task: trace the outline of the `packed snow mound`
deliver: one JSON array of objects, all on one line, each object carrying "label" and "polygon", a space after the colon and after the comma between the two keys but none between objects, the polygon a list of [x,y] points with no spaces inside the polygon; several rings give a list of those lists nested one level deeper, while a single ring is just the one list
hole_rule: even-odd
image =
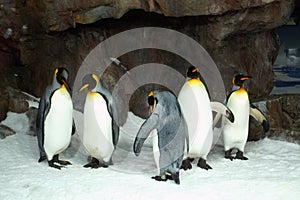
[{"label": "packed snow mound", "polygon": [[[60,157],[73,163],[62,170],[50,168],[46,162],[37,163],[39,156],[37,142],[37,138],[27,134],[28,128],[28,120],[24,114],[9,113],[7,119],[2,123],[12,128],[17,133],[0,141],[1,166],[0,200],[11,199],[53,199],[57,200],[64,199],[128,199],[132,200],[139,199],[230,199],[299,199],[300,193],[300,146],[296,144],[266,139],[256,142],[247,143],[245,153],[249,160],[245,161],[236,160],[232,161],[224,159],[223,147],[216,145],[208,157],[208,162],[214,170],[206,171],[193,165],[193,169],[188,171],[180,171],[181,185],[176,185],[173,181],[159,182],[149,178],[157,173],[150,145],[143,147],[140,157],[135,157],[130,146],[123,138],[113,158],[114,164],[108,168],[90,169],[82,168],[87,162],[87,156],[82,148],[78,134],[74,134],[70,147]],[[143,120],[139,119],[135,126],[131,125],[125,129],[130,131],[127,138],[131,138]],[[129,115],[130,120],[135,120],[134,116]]]}]

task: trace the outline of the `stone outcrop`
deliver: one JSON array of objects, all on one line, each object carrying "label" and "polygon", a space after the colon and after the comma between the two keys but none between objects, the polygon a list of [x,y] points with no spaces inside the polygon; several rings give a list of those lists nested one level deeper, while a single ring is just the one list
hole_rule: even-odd
[{"label": "stone outcrop", "polygon": [[[252,75],[254,79],[248,85],[250,94],[253,99],[268,96],[273,86],[273,80],[272,65],[278,52],[278,39],[274,29],[286,23],[293,10],[294,0],[283,1],[279,0],[245,0],[237,1],[227,0],[223,1],[199,0],[185,1],[163,0],[132,0],[124,1],[102,0],[94,0],[36,1],[32,0],[22,1],[13,0],[0,4],[0,67],[1,71],[0,78],[5,81],[0,85],[2,95],[7,97],[0,100],[0,121],[8,106],[7,92],[3,92],[8,85],[35,95],[40,96],[46,85],[51,81],[53,74],[53,69],[58,66],[64,66],[70,70],[70,83],[74,81],[77,71],[86,55],[103,40],[119,32],[133,28],[147,26],[157,26],[177,30],[191,37],[201,44],[209,53],[217,65],[222,75],[227,90],[231,89],[231,77],[236,72],[241,72]],[[189,63],[180,58],[175,58],[167,52],[148,50],[150,51],[133,52],[123,55],[120,59],[125,66],[137,66],[137,63],[145,63],[149,61],[153,61],[166,64],[175,68],[182,73]],[[112,71],[107,82],[108,88],[112,88],[122,72]],[[131,109],[133,110],[139,99],[132,96]],[[142,116],[144,111],[141,109],[134,112]]]},{"label": "stone outcrop", "polygon": [[256,102],[255,105],[259,107],[265,114],[270,124],[270,132],[264,133],[261,126],[254,120],[250,120],[250,130],[248,140],[258,140],[267,137],[284,140],[300,144],[300,107],[299,103],[300,97],[299,95],[276,95],[270,97],[266,100],[260,102]]}]

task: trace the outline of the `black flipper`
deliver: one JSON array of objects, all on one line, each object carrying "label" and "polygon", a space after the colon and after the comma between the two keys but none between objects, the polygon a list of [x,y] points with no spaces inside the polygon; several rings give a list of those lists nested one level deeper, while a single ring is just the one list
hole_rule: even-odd
[{"label": "black flipper", "polygon": [[252,104],[250,106],[250,115],[254,118],[259,122],[260,122],[263,127],[264,131],[264,132],[268,132],[270,127],[269,128],[269,123],[265,116],[264,115],[257,107]]}]

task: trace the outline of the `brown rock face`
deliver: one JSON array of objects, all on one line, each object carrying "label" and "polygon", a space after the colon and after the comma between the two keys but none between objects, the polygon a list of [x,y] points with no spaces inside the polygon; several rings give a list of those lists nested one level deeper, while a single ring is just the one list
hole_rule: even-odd
[{"label": "brown rock face", "polygon": [[[96,0],[36,1],[32,0],[20,1],[14,0],[1,4],[0,11],[0,47],[4,44],[14,51],[7,51],[0,48],[0,68],[6,74],[1,74],[7,81],[0,87],[4,88],[9,85],[36,95],[40,96],[46,85],[51,81],[54,68],[58,66],[64,66],[70,70],[70,83],[74,81],[77,71],[87,54],[102,41],[113,35],[132,28],[148,26],[155,26],[173,29],[186,34],[201,44],[210,54],[220,71],[227,90],[231,89],[231,78],[235,72],[242,72],[253,76],[255,78],[249,84],[249,93],[254,97],[267,97],[273,86],[273,80],[272,65],[278,52],[278,39],[274,29],[286,23],[293,9],[294,0],[281,1],[277,0],[248,0],[234,1],[230,0],[218,1],[205,0],[201,1],[143,0],[117,1],[107,0]],[[186,67],[190,65],[187,61],[169,53],[153,50],[141,50],[123,55],[120,59],[129,70],[140,63],[154,62],[163,63],[174,68],[183,74]],[[118,79],[124,72],[111,70],[107,77],[103,77],[108,88],[112,88]],[[144,116],[144,111],[134,110],[140,98],[133,96],[130,104],[135,113]],[[8,102],[4,100],[0,109],[5,112]],[[144,95],[147,91],[141,88],[142,93],[135,94],[139,96]]]},{"label": "brown rock face", "polygon": [[266,136],[273,138],[290,141],[291,142],[295,142],[300,144],[300,107],[299,103],[300,97],[299,95],[287,95],[285,96],[270,96],[267,100],[260,102],[254,104],[256,105],[260,105],[261,110],[265,113],[268,120],[270,124],[270,130],[268,133],[264,133],[261,126],[254,120],[250,120],[250,130],[248,140],[257,140],[265,137]]}]

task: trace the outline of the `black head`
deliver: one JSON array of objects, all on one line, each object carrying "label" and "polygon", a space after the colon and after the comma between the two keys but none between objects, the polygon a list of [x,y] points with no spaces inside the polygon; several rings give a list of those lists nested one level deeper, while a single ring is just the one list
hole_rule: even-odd
[{"label": "black head", "polygon": [[148,101],[150,112],[151,114],[156,105],[158,101],[156,97],[154,95],[153,91],[151,91],[148,96]]},{"label": "black head", "polygon": [[186,75],[187,77],[192,79],[195,78],[199,78],[200,76],[199,70],[195,67],[194,66],[190,66],[187,70]]},{"label": "black head", "polygon": [[61,85],[65,85],[66,88],[70,91],[71,91],[70,87],[67,81],[68,77],[68,73],[69,74],[67,69],[63,67],[60,67],[55,69],[55,73],[56,81]]},{"label": "black head", "polygon": [[245,76],[241,74],[238,74],[234,76],[232,80],[233,85],[240,86],[242,86],[244,82],[250,78],[253,78],[250,76]]},{"label": "black head", "polygon": [[82,86],[80,90],[81,91],[86,88],[91,91],[92,89],[96,88],[97,84],[98,84],[99,80],[97,76],[98,75],[92,74],[87,74],[87,76],[86,74],[82,80]]}]

